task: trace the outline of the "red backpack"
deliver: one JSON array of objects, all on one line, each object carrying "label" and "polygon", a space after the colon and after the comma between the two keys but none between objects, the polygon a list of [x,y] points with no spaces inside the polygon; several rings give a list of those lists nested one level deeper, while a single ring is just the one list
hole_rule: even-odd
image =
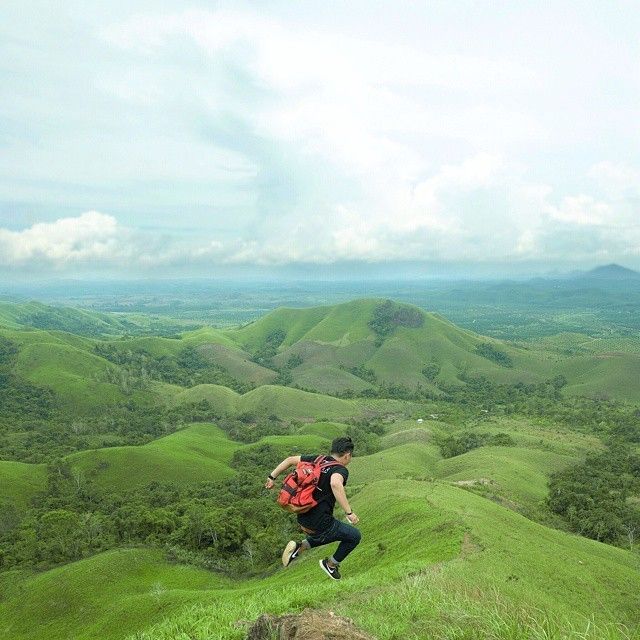
[{"label": "red backpack", "polygon": [[287,511],[298,514],[307,512],[319,503],[313,495],[319,481],[321,473],[326,468],[339,465],[338,461],[326,461],[326,456],[320,455],[312,462],[306,462],[302,461],[297,464],[295,470],[286,476],[277,499],[278,504]]}]

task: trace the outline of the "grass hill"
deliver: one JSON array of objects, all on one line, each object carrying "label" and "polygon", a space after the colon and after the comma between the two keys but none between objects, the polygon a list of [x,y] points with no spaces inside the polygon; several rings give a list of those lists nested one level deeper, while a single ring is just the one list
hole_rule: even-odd
[{"label": "grass hill", "polygon": [[234,452],[240,445],[231,441],[220,429],[210,424],[197,424],[142,446],[115,447],[78,452],[67,457],[67,461],[86,478],[92,480],[101,488],[115,492],[159,480],[166,482],[188,483],[225,478],[235,474],[228,465]]},{"label": "grass hill", "polygon": [[66,565],[38,575],[14,572],[7,575],[0,574],[0,634],[8,638],[50,639],[55,638],[122,638],[144,628],[171,612],[176,612],[185,604],[192,603],[225,586],[227,581],[207,571],[187,566],[167,564],[161,551],[148,549],[122,549],[104,553],[82,561]]},{"label": "grass hill", "polygon": [[569,379],[570,383],[567,387],[566,392],[572,395],[609,397],[620,400],[632,400],[638,398],[638,381],[640,381],[640,354],[613,352],[584,357],[575,357],[559,366],[557,370]]},{"label": "grass hill", "polygon": [[273,383],[278,374],[275,371],[262,366],[250,360],[250,354],[236,348],[230,348],[223,344],[207,343],[199,346],[198,351],[206,360],[226,370],[232,376],[236,379],[256,385]]},{"label": "grass hill", "polygon": [[[531,344],[502,342],[460,328],[436,314],[428,313],[409,305],[394,305],[397,310],[414,316],[414,326],[403,326],[401,317],[383,336],[376,333],[376,319],[384,305],[382,300],[359,300],[347,303],[307,309],[279,309],[240,329],[224,330],[206,328],[185,332],[178,338],[143,336],[100,341],[62,331],[0,329],[21,347],[17,371],[34,384],[53,388],[67,406],[81,407],[96,400],[103,405],[124,401],[130,394],[131,366],[125,363],[132,357],[139,369],[141,360],[135,354],[149,358],[160,373],[168,364],[175,369],[186,350],[194,348],[203,360],[239,383],[238,389],[274,385],[281,370],[289,373],[292,386],[321,393],[373,391],[379,384],[400,385],[412,389],[419,385],[436,395],[441,393],[439,385],[461,385],[465,376],[484,376],[498,383],[537,382],[562,374],[568,379],[568,394],[606,394],[613,398],[634,400],[640,392],[640,342],[631,338],[618,343],[576,335],[565,338],[541,340]],[[209,379],[200,381],[231,384],[228,380]],[[143,394],[152,399],[156,392],[149,387]],[[106,349],[120,355],[119,359],[102,353]]]},{"label": "grass hill", "polygon": [[0,301],[0,326],[12,329],[26,328],[63,331],[79,335],[96,337],[113,335],[138,334],[152,331],[157,333],[178,331],[193,325],[189,323],[145,315],[116,313],[103,313],[86,309],[48,305],[35,301],[17,303]]},{"label": "grass hill", "polygon": [[28,464],[17,462],[0,460],[0,485],[2,489],[0,497],[0,510],[3,505],[12,505],[21,511],[25,508],[33,496],[44,488],[46,479],[46,472],[45,465]]},{"label": "grass hill", "polygon": [[117,373],[113,365],[86,351],[69,345],[45,343],[27,345],[20,351],[16,369],[17,373],[38,386],[52,388],[68,405],[80,410],[103,404],[110,404],[124,400],[124,395],[116,384],[107,382],[107,377],[110,371],[113,379],[117,378]]},{"label": "grass hill", "polygon": [[[293,358],[296,362],[292,369],[293,382],[303,387],[323,391],[360,390],[371,387],[371,381],[357,371],[370,370],[379,382],[401,384],[414,387],[418,384],[429,387],[429,381],[422,372],[429,363],[439,369],[432,379],[448,383],[459,383],[459,374],[486,375],[505,382],[517,380],[532,381],[551,374],[552,366],[548,355],[489,339],[459,328],[436,314],[427,313],[409,305],[397,305],[398,309],[409,310],[419,319],[419,326],[405,327],[401,322],[381,341],[377,341],[374,320],[383,300],[359,300],[338,305],[308,309],[279,309],[241,329],[226,332],[249,352],[257,352],[277,336],[278,343],[273,362],[282,367]],[[487,344],[492,345],[493,349],[504,353],[510,364],[506,367],[486,357],[479,348]]]}]

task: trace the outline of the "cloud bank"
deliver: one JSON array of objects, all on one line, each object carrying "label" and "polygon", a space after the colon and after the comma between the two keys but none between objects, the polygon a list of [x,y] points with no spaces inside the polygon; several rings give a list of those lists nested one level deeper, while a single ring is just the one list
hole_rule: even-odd
[{"label": "cloud bank", "polygon": [[[503,14],[428,7],[399,8],[329,2],[325,12],[310,7],[219,2],[215,10],[186,8],[167,2],[162,11],[135,4],[126,11],[68,6],[66,13],[45,2],[42,13],[15,11],[4,16],[11,37],[5,47],[7,107],[0,143],[7,152],[0,157],[0,269],[10,272],[109,270],[144,274],[160,269],[205,269],[218,265],[330,264],[354,260],[368,264],[400,261],[567,264],[619,261],[640,269],[640,170],[636,165],[639,80],[627,70],[639,47],[624,15],[594,8],[572,13],[549,7],[534,14],[516,8]],[[50,25],[66,25],[68,39],[52,39]],[[558,25],[572,23],[572,50],[567,49],[566,32]],[[614,40],[601,25],[616,28]],[[29,85],[16,83],[19,76],[30,78]]]}]

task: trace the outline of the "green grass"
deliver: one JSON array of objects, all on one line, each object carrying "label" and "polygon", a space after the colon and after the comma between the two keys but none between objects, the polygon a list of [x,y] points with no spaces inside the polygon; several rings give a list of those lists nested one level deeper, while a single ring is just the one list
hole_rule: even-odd
[{"label": "green grass", "polygon": [[[376,401],[365,401],[344,400],[320,394],[307,392],[297,389],[272,385],[264,385],[242,395],[220,385],[199,385],[173,395],[173,402],[178,404],[199,402],[206,399],[222,414],[231,416],[246,413],[265,416],[273,415],[287,419],[304,419],[339,418],[357,415],[376,406]],[[377,406],[382,407],[381,403],[377,402]]]},{"label": "green grass", "polygon": [[301,427],[298,432],[301,434],[308,434],[321,436],[321,437],[332,440],[345,434],[347,427],[345,424],[332,422],[313,422],[315,423],[308,424]]},{"label": "green grass", "polygon": [[30,575],[12,572],[7,580],[0,583],[0,635],[7,638],[37,640],[52,640],[56,638],[93,639],[122,638],[178,610],[185,603],[207,600],[210,591],[226,587],[227,582],[210,572],[187,566],[171,565],[164,561],[162,552],[148,549],[123,549],[111,551],[39,574]]},{"label": "green grass", "polygon": [[240,401],[240,410],[260,415],[276,415],[282,418],[339,418],[358,414],[358,404],[354,402],[280,386],[262,386],[243,395]]},{"label": "green grass", "polygon": [[490,480],[493,484],[486,487],[492,494],[499,495],[517,504],[533,508],[546,497],[548,477],[551,473],[561,470],[576,462],[576,458],[551,452],[520,447],[482,447],[452,458],[442,460],[438,463],[434,476],[452,482],[479,480]]},{"label": "green grass", "polygon": [[248,353],[236,348],[233,349],[221,344],[215,344],[211,343],[198,346],[199,353],[210,362],[224,369],[234,378],[240,381],[257,385],[272,383],[277,376],[276,372],[251,361]]},{"label": "green grass", "polygon": [[[544,473],[564,464],[564,457],[548,451],[519,448],[484,448],[444,461],[434,445],[411,442],[369,456],[355,457],[350,467],[349,500],[360,517],[363,542],[343,566],[344,580],[338,585],[326,579],[316,565],[323,551],[312,551],[290,568],[248,580],[227,583],[197,569],[168,565],[154,552],[131,550],[110,552],[35,576],[16,574],[0,581],[0,618],[9,639],[122,638],[131,633],[139,640],[172,640],[192,638],[244,639],[241,620],[252,620],[263,612],[282,613],[307,607],[327,608],[350,617],[381,640],[436,638],[483,638],[494,640],[569,638],[577,640],[632,637],[615,630],[613,624],[638,624],[640,581],[638,555],[541,526],[496,503],[451,484],[457,474],[490,473],[493,464],[500,482],[531,500],[538,499]],[[196,425],[148,445],[95,452],[115,455],[98,480],[110,489],[155,479],[176,479],[216,478],[217,463],[225,465],[237,447],[212,425]],[[308,453],[325,449],[328,439],[320,434],[266,437],[261,441]],[[88,454],[69,456],[76,464]],[[83,468],[89,474],[97,458]],[[591,620],[591,632],[580,636]],[[442,480],[427,480],[440,473]],[[140,457],[129,457],[133,448]]]},{"label": "green grass", "polygon": [[[424,423],[403,419],[388,425],[380,453],[353,458],[347,490],[351,504],[360,517],[363,543],[344,565],[344,580],[336,586],[316,566],[322,551],[311,552],[286,571],[278,568],[250,580],[228,581],[198,569],[168,564],[158,551],[135,549],[112,551],[37,575],[24,572],[0,573],[0,634],[14,640],[121,639],[131,635],[139,640],[244,639],[245,629],[238,621],[253,619],[263,612],[284,613],[313,605],[347,615],[381,640],[562,640],[620,640],[637,636],[640,606],[640,555],[538,525],[517,512],[539,515],[549,475],[602,446],[597,439],[543,422],[481,415],[473,428],[481,432],[510,434],[516,447],[484,447],[450,459],[442,459],[434,437],[468,428],[427,418],[428,406],[389,400],[346,400],[268,384],[243,395],[213,384],[186,389],[154,382],[144,397],[179,404],[209,400],[224,415],[254,414],[308,422],[293,436],[269,436],[249,446],[233,442],[214,424],[197,424],[143,446],[84,451],[67,456],[80,478],[93,479],[103,491],[118,492],[158,480],[184,484],[233,476],[229,463],[235,451],[268,443],[295,453],[326,452],[330,440],[346,431],[345,418],[391,414],[424,416]],[[460,329],[435,314],[426,314],[424,327],[398,330],[377,349],[367,323],[377,302],[370,300],[304,310],[281,309],[241,329],[224,331],[207,328],[183,334],[183,339],[137,338],[112,342],[123,347],[174,357],[186,346],[195,346],[237,376],[261,376],[266,371],[248,360],[246,351],[259,347],[272,330],[283,328],[286,337],[276,361],[281,366],[295,352],[305,361],[293,371],[295,380],[306,375],[312,387],[351,381],[352,375],[338,368],[362,364],[393,383],[427,383],[420,370],[428,361],[441,364],[440,381],[455,382],[461,370],[504,381],[541,379],[562,372],[569,380],[568,393],[606,393],[614,397],[638,398],[638,355],[607,352],[608,343],[574,335],[569,344],[582,355],[570,358],[553,339],[528,348],[493,341]],[[20,344],[17,372],[37,384],[53,387],[67,405],[79,409],[115,401],[121,392],[100,377],[111,364],[93,354],[93,340],[57,331],[24,331],[6,328],[0,332]],[[22,509],[45,482],[45,466],[0,462],[2,498]],[[508,353],[515,365],[509,370],[475,354],[477,344],[489,341]],[[490,484],[464,487],[455,483],[482,479]],[[11,319],[0,305],[0,322],[11,328]],[[627,634],[616,624],[637,628]]]},{"label": "green grass", "polygon": [[267,436],[260,439],[256,444],[247,446],[254,446],[262,444],[272,444],[287,450],[289,455],[308,455],[324,453],[329,453],[329,448],[330,440],[324,436],[309,434],[305,435]]},{"label": "green grass", "polygon": [[0,485],[2,489],[0,495],[0,502],[12,504],[20,511],[27,506],[34,495],[45,488],[46,482],[46,466],[38,464],[28,464],[10,461],[0,461]]},{"label": "green grass", "polygon": [[629,400],[636,403],[640,394],[640,390],[638,386],[640,379],[640,355],[636,354],[610,353],[593,356],[573,358],[558,366],[556,371],[566,376],[569,382],[565,390],[565,394],[581,396],[598,396],[621,400]]},{"label": "green grass", "polygon": [[77,410],[84,411],[101,404],[111,404],[122,401],[125,397],[117,385],[104,381],[108,369],[114,369],[113,365],[97,356],[72,346],[60,344],[40,343],[25,346],[19,353],[16,369],[17,373],[36,385],[53,389],[62,401],[63,405]]},{"label": "green grass", "polygon": [[326,365],[322,366],[300,367],[293,374],[293,382],[301,387],[315,390],[321,393],[334,393],[348,390],[352,390],[357,392],[367,389],[373,388],[371,384],[354,375],[335,366]]},{"label": "green grass", "polygon": [[223,386],[208,384],[201,384],[185,390],[182,389],[172,396],[171,401],[178,405],[183,404],[196,404],[204,400],[208,401],[220,415],[232,416],[242,412],[239,408],[241,395],[233,390]]},{"label": "green grass", "polygon": [[435,476],[438,462],[441,458],[439,450],[435,445],[428,445],[422,444],[416,447],[414,443],[407,443],[366,456],[355,456],[350,468],[350,484],[368,484],[384,478],[425,478]]},{"label": "green grass", "polygon": [[189,483],[226,478],[235,474],[228,464],[233,454],[241,445],[228,439],[222,430],[210,424],[197,424],[142,446],[127,446],[78,452],[67,457],[68,462],[88,479],[92,479],[101,489],[116,492],[147,484],[157,479],[164,482]]}]

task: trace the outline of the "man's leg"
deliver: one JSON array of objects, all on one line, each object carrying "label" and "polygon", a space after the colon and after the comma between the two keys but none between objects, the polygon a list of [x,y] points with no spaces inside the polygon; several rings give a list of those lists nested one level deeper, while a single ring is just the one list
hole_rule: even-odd
[{"label": "man's leg", "polygon": [[338,526],[335,535],[335,539],[341,541],[333,556],[328,559],[328,564],[334,567],[339,565],[353,550],[361,542],[361,532],[355,527],[349,524],[338,521]]},{"label": "man's leg", "polygon": [[334,519],[332,523],[328,529],[320,533],[307,538],[310,547],[322,546],[337,541],[341,541],[332,557],[320,560],[320,566],[332,579],[339,580],[341,576],[338,568],[341,561],[345,559],[350,552],[358,545],[361,539],[361,534],[359,530],[351,525],[339,521]]}]

